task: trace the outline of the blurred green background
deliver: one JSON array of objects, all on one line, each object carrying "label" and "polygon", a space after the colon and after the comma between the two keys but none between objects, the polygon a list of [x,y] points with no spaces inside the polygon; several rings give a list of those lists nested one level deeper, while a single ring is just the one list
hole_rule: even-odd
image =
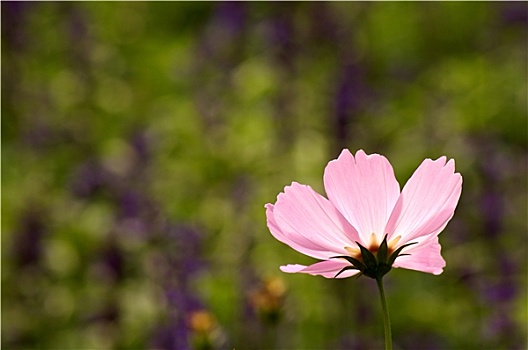
[{"label": "blurred green background", "polygon": [[383,347],[383,328],[375,281],[366,278],[339,280],[279,272],[278,265],[314,262],[272,238],[266,226],[264,206],[293,181],[304,182],[323,194],[322,176],[325,165],[344,148],[384,154],[392,163],[401,187],[424,158],[453,157],[464,179],[462,196],[455,216],[440,238],[447,267],[440,277],[397,268],[384,278],[397,349],[527,349],[527,331],[527,2],[488,2],[382,3],[300,2],[290,3],[2,2],[2,348],[7,349],[371,349]]}]

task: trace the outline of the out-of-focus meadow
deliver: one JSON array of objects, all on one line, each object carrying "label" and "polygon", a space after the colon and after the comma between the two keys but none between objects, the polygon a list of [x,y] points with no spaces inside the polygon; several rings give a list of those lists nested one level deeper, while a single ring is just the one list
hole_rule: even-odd
[{"label": "out-of-focus meadow", "polygon": [[439,239],[447,266],[440,277],[396,268],[385,279],[396,349],[525,349],[527,345],[527,3],[378,3],[302,2],[290,3],[2,2],[2,348],[7,349],[234,349],[369,349],[383,346],[383,327],[375,282],[367,278],[337,280],[279,272],[278,265],[314,262],[272,238],[266,226],[264,206],[293,181],[304,182],[323,194],[322,169],[343,148],[384,154],[392,163],[401,187],[424,158],[452,157],[464,178],[463,193],[454,217]]}]

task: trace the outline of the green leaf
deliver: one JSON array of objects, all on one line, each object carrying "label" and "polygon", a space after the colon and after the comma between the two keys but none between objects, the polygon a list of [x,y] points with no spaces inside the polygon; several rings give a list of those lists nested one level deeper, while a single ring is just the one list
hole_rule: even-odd
[{"label": "green leaf", "polygon": [[377,259],[378,263],[386,263],[387,261],[388,250],[387,239],[387,233],[379,247],[377,255]]},{"label": "green leaf", "polygon": [[356,269],[357,271],[357,268],[353,266],[346,266],[338,272],[334,277],[335,278],[336,278],[342,273],[345,271],[353,269]]},{"label": "green leaf", "polygon": [[[417,242],[413,242],[411,243],[405,244],[400,247],[394,252],[393,252],[389,258],[389,259],[388,263],[391,267],[397,257],[399,256],[399,254],[404,248],[414,244],[417,244]],[[404,254],[407,255],[409,254]],[[403,257],[403,254],[402,255]]]},{"label": "green leaf", "polygon": [[341,258],[345,259],[349,262],[356,268],[361,271],[364,271],[366,268],[366,266],[360,261],[350,256],[334,256],[336,257],[331,257],[331,259],[334,258]]},{"label": "green leaf", "polygon": [[375,256],[367,249],[361,245],[357,242],[356,242],[360,248],[363,260],[368,270],[375,270],[377,266],[377,261]]}]

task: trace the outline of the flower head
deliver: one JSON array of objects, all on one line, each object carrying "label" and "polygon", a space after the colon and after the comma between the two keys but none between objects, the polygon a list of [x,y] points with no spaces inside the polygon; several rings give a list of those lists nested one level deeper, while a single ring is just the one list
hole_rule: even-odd
[{"label": "flower head", "polygon": [[297,264],[281,266],[282,271],[292,273],[305,273],[332,278],[350,277],[359,273],[375,278],[381,277],[393,267],[405,268],[435,274],[442,273],[445,262],[440,253],[441,248],[437,237],[452,217],[461,194],[462,176],[454,170],[454,161],[441,156],[438,160],[425,159],[408,181],[401,192],[391,165],[384,156],[377,154],[368,155],[360,149],[354,156],[345,148],[338,158],[329,162],[324,173],[324,184],[328,199],[315,192],[311,187],[294,182],[280,193],[275,204],[266,204],[267,225],[275,238],[302,253],[323,261],[307,266]]}]

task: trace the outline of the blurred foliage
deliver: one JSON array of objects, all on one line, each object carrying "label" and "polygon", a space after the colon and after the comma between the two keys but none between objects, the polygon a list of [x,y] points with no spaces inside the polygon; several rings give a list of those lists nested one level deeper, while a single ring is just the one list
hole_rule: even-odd
[{"label": "blurred foliage", "polygon": [[323,194],[322,173],[325,165],[344,148],[385,154],[392,163],[401,186],[424,158],[453,157],[464,179],[463,194],[455,216],[440,238],[447,267],[440,277],[398,269],[385,278],[396,349],[526,349],[527,309],[527,3],[500,2],[369,3],[315,2],[277,3],[137,2],[2,2],[2,345],[4,349],[156,348],[160,349],[271,348],[365,349],[382,347],[382,323],[374,282],[366,279],[328,280],[320,277],[281,274],[278,265],[313,261],[275,240],[267,231],[263,204],[275,201],[276,195],[292,181],[309,184]]}]

